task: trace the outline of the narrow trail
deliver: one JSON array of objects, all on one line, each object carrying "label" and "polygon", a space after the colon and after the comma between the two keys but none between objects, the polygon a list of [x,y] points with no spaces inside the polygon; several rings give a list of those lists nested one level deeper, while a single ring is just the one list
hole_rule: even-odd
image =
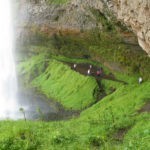
[{"label": "narrow trail", "polygon": [[[102,79],[111,80],[112,81],[119,82],[124,84],[128,84],[124,81],[116,79],[114,75],[112,74],[108,74],[108,75],[103,72],[100,76],[97,76],[96,73],[99,68],[100,67],[94,66],[92,66],[90,76],[96,77],[94,78],[98,81]],[[72,69],[76,71],[76,72],[80,72],[78,73],[85,75],[85,76],[89,75],[87,74],[87,70],[89,69],[90,64],[86,63],[88,64],[85,63],[77,64],[76,68],[74,69],[73,66],[75,64],[71,63],[64,63],[70,66],[71,68]]]}]

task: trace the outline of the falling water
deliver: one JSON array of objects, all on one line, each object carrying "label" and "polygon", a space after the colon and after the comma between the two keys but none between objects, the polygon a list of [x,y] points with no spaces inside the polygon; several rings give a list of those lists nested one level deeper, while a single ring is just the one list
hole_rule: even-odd
[{"label": "falling water", "polygon": [[18,110],[23,107],[23,110],[26,114],[26,118],[29,119],[35,119],[39,118],[39,113],[37,112],[37,108],[41,110],[44,115],[45,113],[45,118],[50,113],[54,114],[58,111],[55,107],[56,104],[49,106],[49,103],[41,97],[32,95],[32,93],[30,94],[31,91],[26,94],[27,93],[18,89],[17,91],[17,82],[15,69],[15,65],[13,55],[13,32],[12,28],[13,28],[12,20],[10,2],[13,0],[0,0],[0,120],[5,119],[23,119],[23,114]]},{"label": "falling water", "polygon": [[0,119],[9,118],[14,119],[15,117],[16,119],[14,111],[18,110],[16,99],[15,97],[17,89],[16,75],[15,72],[15,65],[14,63],[12,51],[13,47],[12,28],[12,21],[10,5],[11,0],[0,0]]}]

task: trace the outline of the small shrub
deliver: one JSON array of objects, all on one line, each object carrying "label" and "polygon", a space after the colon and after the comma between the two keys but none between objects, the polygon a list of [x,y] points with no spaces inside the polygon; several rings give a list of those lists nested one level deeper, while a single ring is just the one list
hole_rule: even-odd
[{"label": "small shrub", "polygon": [[64,144],[73,142],[76,138],[72,135],[70,136],[64,135],[59,133],[59,134],[54,135],[52,139],[52,143],[55,145],[56,144]]},{"label": "small shrub", "polygon": [[97,147],[99,147],[103,145],[104,144],[104,140],[99,136],[91,136],[90,135],[89,140],[90,145]]}]

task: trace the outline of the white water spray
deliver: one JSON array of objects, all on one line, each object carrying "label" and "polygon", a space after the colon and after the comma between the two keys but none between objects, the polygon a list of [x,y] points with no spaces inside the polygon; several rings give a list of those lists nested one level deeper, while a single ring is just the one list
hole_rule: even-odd
[{"label": "white water spray", "polygon": [[36,119],[40,116],[39,115],[37,111],[37,108],[42,108],[42,110],[45,114],[49,114],[51,112],[55,112],[55,111],[52,106],[51,108],[50,108],[48,103],[43,101],[40,97],[36,97],[29,93],[29,94],[23,91],[23,94],[21,90],[17,89],[17,82],[15,69],[15,65],[13,57],[13,26],[11,12],[11,7],[10,5],[12,0],[0,0],[0,120],[7,119],[23,119],[23,115],[19,110],[20,108],[24,108],[23,109],[26,114],[26,118],[29,119]]},{"label": "white water spray", "polygon": [[13,28],[11,12],[11,8],[10,4],[11,0],[0,0],[0,119],[8,118],[15,119],[16,117],[14,111],[15,113],[18,109],[16,99],[15,97],[17,89],[16,75],[15,70],[15,63],[14,63],[12,51],[13,47],[12,28]]}]

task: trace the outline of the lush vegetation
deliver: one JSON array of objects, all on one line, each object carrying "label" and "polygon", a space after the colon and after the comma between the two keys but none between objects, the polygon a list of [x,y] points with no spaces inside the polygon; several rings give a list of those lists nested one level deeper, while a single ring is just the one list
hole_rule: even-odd
[{"label": "lush vegetation", "polygon": [[[61,55],[72,58],[76,58],[80,59],[83,58],[100,62],[101,63],[107,62],[111,64],[112,63],[116,63],[122,66],[124,71],[125,72],[131,75],[135,74],[135,73],[143,77],[144,79],[145,80],[150,79],[150,60],[146,53],[135,46],[129,44],[125,44],[122,38],[119,33],[115,30],[102,32],[97,29],[94,29],[91,31],[84,32],[79,34],[70,32],[60,32],[48,37],[46,33],[37,32],[39,31],[35,28],[34,30],[34,34],[32,35],[27,43],[24,43],[29,47],[25,47],[25,51],[28,48],[29,52],[36,53],[37,53],[41,51],[45,51],[50,53],[54,55]],[[134,62],[133,59],[133,55],[134,57]]]},{"label": "lush vegetation", "polygon": [[[150,61],[148,57],[143,51],[137,50],[129,45],[126,46],[121,40],[121,37],[118,35],[116,35],[116,32],[103,33],[95,29],[95,30],[91,31],[83,36],[82,35],[77,39],[72,35],[59,35],[55,36],[52,40],[55,42],[52,42],[58,53],[70,57],[75,56],[73,57],[80,58],[90,58],[97,61],[101,62],[105,62],[109,61],[110,62],[114,62],[118,63],[123,66],[126,73],[133,74],[137,73],[144,77],[146,79],[150,78],[150,70],[149,65],[150,67]],[[135,59],[133,60],[133,55]]]},{"label": "lush vegetation", "polygon": [[[84,108],[79,117],[66,121],[51,122],[33,121],[0,121],[0,149],[3,150],[25,150],[29,149],[34,150],[49,150],[54,149],[59,150],[106,149],[110,150],[123,149],[128,150],[133,149],[146,150],[150,150],[150,128],[149,111],[144,109],[144,105],[148,107],[150,100],[150,60],[143,51],[138,51],[129,45],[124,44],[121,37],[115,30],[113,25],[99,12],[94,12],[91,10],[93,14],[97,14],[97,20],[101,21],[105,28],[105,32],[102,32],[95,29],[91,31],[83,32],[77,35],[63,32],[59,32],[50,36],[44,33],[38,32],[37,28],[33,28],[34,33],[26,43],[22,49],[23,57],[22,54],[18,56],[24,58],[24,61],[20,63],[18,70],[21,77],[21,81],[29,88],[35,88],[38,92],[43,93],[48,97],[53,99],[59,102],[68,109],[73,109],[80,110]],[[109,64],[115,63],[119,64],[123,68],[123,72],[118,72],[111,70],[117,79],[127,82],[127,84],[123,84],[118,82],[101,79],[101,85],[105,91],[106,95],[102,100],[95,103],[98,87],[94,78],[81,75],[68,67],[64,62],[74,62],[79,63],[86,62],[94,65],[103,66],[105,73],[110,73],[109,69],[104,66],[106,62]],[[142,76],[144,80],[142,84],[138,84],[138,76]],[[62,3],[66,1],[58,1]]]},{"label": "lush vegetation", "polygon": [[[117,90],[112,94],[106,97],[101,101],[94,105],[90,108],[82,112],[79,118],[75,118],[69,121],[53,122],[40,122],[26,121],[28,122],[20,121],[0,121],[0,149],[3,150],[16,150],[20,149],[24,150],[29,149],[43,150],[54,149],[100,149],[135,149],[146,150],[150,149],[150,143],[149,145],[150,135],[150,129],[149,112],[143,112],[139,113],[138,111],[145,103],[149,103],[150,94],[149,92],[150,86],[150,82],[146,82],[140,85],[139,85],[132,80],[131,84],[117,86]],[[107,88],[110,83],[106,83]],[[124,80],[128,80],[127,76]]]},{"label": "lush vegetation", "polygon": [[52,57],[47,58],[45,58],[49,56],[47,54],[42,54],[35,56],[22,63],[19,67],[19,71],[24,77],[24,84],[26,85],[30,85],[31,87],[35,87],[39,92],[45,94],[48,98],[52,98],[62,103],[62,105],[66,107],[66,108],[75,109],[80,109],[84,108],[88,106],[96,101],[97,93],[97,92],[99,88],[95,79],[91,77],[88,76],[86,77],[70,69],[70,67],[60,62],[53,59],[50,58]]},{"label": "lush vegetation", "polygon": [[[144,106],[149,104],[150,96],[150,81],[148,80],[139,85],[137,81],[138,77],[137,74],[130,76],[121,73],[113,72],[118,80],[122,80],[129,83],[125,85],[121,83],[103,79],[101,83],[106,92],[107,96],[89,108],[83,111],[78,118],[74,118],[67,121],[54,122],[26,121],[0,121],[0,149],[4,150],[7,149],[37,149],[41,150],[50,149],[127,149],[133,149],[148,150],[150,146],[149,142],[150,138],[150,127],[149,114],[146,110],[140,111]],[[59,61],[68,62],[74,62],[81,63],[86,62],[95,65],[99,65],[99,62],[93,62],[89,59],[74,58],[73,59],[62,56],[58,56],[47,53],[47,49],[43,48],[44,53],[37,54],[37,55],[30,58],[26,58],[26,60],[20,64],[18,69],[22,75],[26,85],[30,87],[36,87],[41,92],[49,96],[63,96],[58,99],[65,107],[70,108],[80,109],[85,107],[90,104],[83,105],[82,100],[85,100],[85,96],[89,97],[90,92],[85,92],[90,89],[93,90],[96,86],[95,80],[93,78],[85,77],[77,73],[61,62]],[[84,85],[86,90],[83,89],[84,94],[82,99],[82,96],[78,90],[77,94],[67,93],[70,91],[75,90],[81,81],[88,82]],[[39,53],[40,46],[36,47],[32,47],[37,50],[33,53]],[[66,102],[64,96],[70,97]],[[105,71],[109,73],[108,69],[103,66]],[[76,99],[80,99],[80,103],[76,103]],[[73,85],[68,83],[68,81],[74,82]],[[60,86],[64,86],[65,83],[65,88],[59,88]],[[55,95],[55,91],[59,92]],[[51,94],[50,90],[54,91]]]}]

